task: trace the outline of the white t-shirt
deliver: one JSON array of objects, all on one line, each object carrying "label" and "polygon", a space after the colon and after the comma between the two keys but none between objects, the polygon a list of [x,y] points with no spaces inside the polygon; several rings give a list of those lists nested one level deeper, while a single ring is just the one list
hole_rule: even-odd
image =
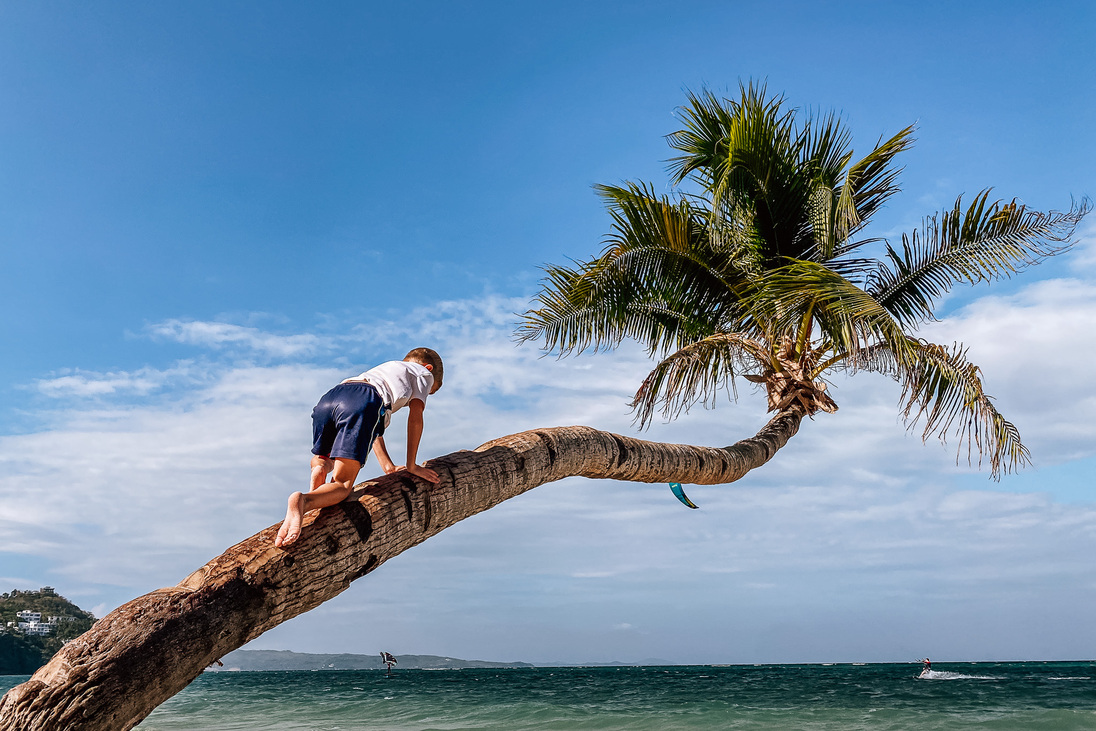
[{"label": "white t-shirt", "polygon": [[358,382],[367,382],[374,386],[390,413],[398,410],[414,399],[419,399],[425,403],[434,383],[433,375],[425,366],[418,363],[406,361],[390,361],[379,365],[350,379],[346,379],[343,383]]}]

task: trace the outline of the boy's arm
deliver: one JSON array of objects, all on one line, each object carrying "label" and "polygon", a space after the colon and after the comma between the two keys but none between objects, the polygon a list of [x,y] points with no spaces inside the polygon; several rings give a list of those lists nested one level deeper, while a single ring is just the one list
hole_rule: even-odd
[{"label": "boy's arm", "polygon": [[399,469],[392,460],[388,452],[382,435],[378,435],[374,440],[373,445],[373,452],[378,462],[385,474],[390,474]]},{"label": "boy's arm", "polygon": [[412,399],[408,404],[407,445],[406,469],[413,474],[432,483],[437,483],[440,478],[435,471],[417,464],[417,451],[420,443],[424,425],[423,414],[425,407],[425,402],[418,399]]}]

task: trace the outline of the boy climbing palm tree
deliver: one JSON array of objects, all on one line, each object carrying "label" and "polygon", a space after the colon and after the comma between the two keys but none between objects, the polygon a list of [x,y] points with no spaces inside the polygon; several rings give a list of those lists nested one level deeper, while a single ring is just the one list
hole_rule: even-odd
[{"label": "boy climbing palm tree", "polygon": [[[390,361],[340,383],[325,394],[312,413],[314,441],[309,493],[295,492],[289,496],[286,516],[274,542],[276,547],[286,547],[299,539],[303,517],[308,511],[337,504],[347,498],[371,447],[386,475],[403,469],[431,483],[438,483],[439,477],[435,471],[417,464],[417,453],[423,430],[423,413],[427,396],[436,392],[442,386],[443,366],[440,356],[431,348],[418,348],[409,352],[402,361]],[[406,465],[396,465],[388,453],[382,436],[392,413],[407,405],[408,411]]]}]

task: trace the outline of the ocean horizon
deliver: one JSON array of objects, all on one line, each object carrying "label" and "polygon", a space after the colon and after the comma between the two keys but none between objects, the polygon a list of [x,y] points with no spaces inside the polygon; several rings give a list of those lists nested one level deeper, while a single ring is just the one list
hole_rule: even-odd
[{"label": "ocean horizon", "polygon": [[[286,731],[431,731],[435,729],[592,730],[754,729],[881,730],[1009,729],[1058,731],[1096,729],[1096,661],[1050,662],[938,662],[930,678],[920,678],[918,663],[852,663],[661,666],[570,666],[420,670],[347,670],[207,672],[157,709],[137,727],[143,731],[251,730]],[[0,676],[0,690],[5,691],[27,677]]]}]

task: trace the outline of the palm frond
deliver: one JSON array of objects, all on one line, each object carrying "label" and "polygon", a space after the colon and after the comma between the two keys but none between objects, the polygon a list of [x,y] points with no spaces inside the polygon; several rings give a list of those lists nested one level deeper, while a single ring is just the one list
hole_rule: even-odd
[{"label": "palm frond", "polygon": [[515,334],[519,342],[541,339],[543,349],[561,355],[612,348],[629,337],[645,344],[652,352],[668,349],[679,343],[707,335],[714,330],[713,318],[677,310],[674,303],[650,294],[628,290],[629,277],[600,276],[586,264],[574,269],[563,267],[547,267],[541,290],[536,299],[540,306],[526,311]]},{"label": "palm frond", "polygon": [[670,160],[670,172],[676,185],[690,177],[700,184],[710,202],[713,217],[732,211],[745,210],[768,259],[801,254],[811,243],[803,234],[809,231],[809,201],[816,188],[815,167],[804,164],[803,155],[813,141],[809,130],[797,127],[794,109],[783,109],[783,98],[768,95],[764,85],[740,86],[740,98],[719,100],[710,92],[689,95],[689,104],[683,113],[685,128],[668,136],[670,146],[684,154]]},{"label": "palm frond", "polygon": [[840,117],[835,112],[830,112],[820,117],[816,117],[812,114],[808,116],[802,126],[802,144],[800,148],[800,163],[810,174],[814,181],[831,189],[836,189],[853,154],[850,147],[852,139],[851,134],[842,124]]},{"label": "palm frond", "polygon": [[760,372],[767,363],[769,355],[765,345],[740,333],[716,333],[685,346],[662,360],[644,380],[633,399],[632,406],[641,427],[648,425],[660,403],[664,417],[673,418],[696,403],[713,404],[720,390],[729,388],[733,397],[735,393],[734,377],[743,371]]},{"label": "palm frond", "polygon": [[601,256],[571,267],[548,267],[535,306],[524,314],[516,336],[521,341],[544,339],[544,348],[562,353],[613,347],[626,338],[636,338],[653,353],[676,349],[689,340],[715,332],[720,322],[736,320],[741,291],[747,276],[733,263],[734,253],[711,247],[704,213],[696,211],[687,200],[654,196],[646,186],[631,184],[625,187],[601,186],[598,191],[608,200],[614,223]]},{"label": "palm frond", "polygon": [[880,345],[865,354],[860,366],[863,370],[885,373],[899,381],[904,389],[899,403],[905,423],[910,430],[923,420],[922,440],[935,435],[945,444],[949,437],[956,437],[959,444],[958,458],[966,451],[968,465],[972,463],[976,451],[978,466],[988,457],[992,479],[1031,463],[1029,452],[1022,443],[1017,428],[999,413],[983,386],[980,369],[967,359],[967,349],[956,343],[950,348],[909,337],[908,347],[897,353],[885,345]]},{"label": "palm frond", "polygon": [[843,360],[854,369],[859,361],[861,352],[883,341],[898,351],[903,349],[906,337],[899,325],[886,309],[867,292],[839,273],[817,262],[790,260],[784,266],[766,273],[757,280],[752,305],[754,311],[763,313],[775,333],[794,333],[803,329],[805,317],[809,316],[818,336],[830,343],[830,349],[844,354]]},{"label": "palm frond", "polygon": [[893,166],[893,158],[912,144],[912,126],[877,144],[867,156],[852,165],[851,137],[836,114],[806,115],[800,122],[794,109],[785,109],[783,97],[768,95],[765,86],[752,84],[741,86],[738,99],[719,99],[710,92],[690,93],[682,115],[685,128],[667,136],[671,146],[682,154],[670,160],[670,172],[675,185],[690,177],[700,184],[710,201],[712,217],[740,209],[749,210],[752,222],[765,246],[767,258],[792,257],[826,262],[856,232],[897,188],[895,182],[900,169]]},{"label": "palm frond", "polygon": [[839,117],[832,112],[821,118],[807,117],[802,129],[803,143],[800,150],[799,173],[810,180],[810,193],[806,202],[807,215],[803,220],[804,228],[798,238],[807,244],[794,256],[822,262],[830,258],[841,237],[839,221],[840,217],[841,193],[840,181],[853,154],[850,148],[851,134],[843,128]]},{"label": "palm frond", "polygon": [[863,282],[878,270],[878,260],[874,259],[854,257],[833,258],[825,262],[825,267],[833,272],[854,282]]},{"label": "palm frond", "polygon": [[[899,190],[895,182],[902,169],[891,166],[895,157],[912,146],[914,126],[910,125],[884,142],[882,138],[868,155],[847,169],[844,181],[839,189],[833,237],[836,242],[844,242],[861,229],[888,198]],[[830,249],[823,260],[831,259],[835,252]]]},{"label": "palm frond", "polygon": [[961,195],[952,209],[925,220],[921,231],[903,236],[901,253],[887,245],[887,258],[869,278],[867,289],[904,325],[913,325],[933,318],[934,303],[957,283],[966,282],[971,284],[1007,277],[1066,249],[1077,224],[1092,208],[1088,198],[1066,212],[1041,212],[1028,209],[1014,200],[1006,204],[1000,202],[988,203],[989,190],[984,190],[964,209]]},{"label": "palm frond", "polygon": [[600,259],[606,261],[625,252],[638,249],[665,250],[706,269],[726,287],[734,287],[734,281],[740,276],[733,264],[748,254],[755,242],[747,224],[735,227],[728,223],[713,230],[709,212],[685,195],[673,200],[667,196],[657,196],[646,183],[628,183],[623,186],[597,185],[594,190],[605,200],[613,223]]},{"label": "palm frond", "polygon": [[681,113],[684,129],[674,132],[666,137],[671,147],[684,154],[671,159],[668,169],[674,184],[679,184],[691,176],[699,176],[702,187],[709,189],[713,182],[712,172],[717,168],[721,159],[721,150],[725,136],[733,123],[732,111],[726,108],[714,94],[707,90],[697,93],[687,92],[687,105],[683,107]]},{"label": "palm frond", "polygon": [[[745,155],[766,154],[761,150],[780,146],[779,140],[787,141],[791,137],[790,122],[794,115],[781,111],[783,97],[769,96],[765,84],[751,82],[747,85],[740,84],[739,100],[721,99],[707,89],[698,93],[687,92],[687,105],[682,108],[681,114],[684,128],[667,136],[669,145],[683,154],[670,159],[668,170],[675,185],[693,176],[709,193],[724,174],[723,168],[733,165],[727,158],[733,158],[732,148]],[[752,140],[760,145],[752,151],[743,143]]]}]

